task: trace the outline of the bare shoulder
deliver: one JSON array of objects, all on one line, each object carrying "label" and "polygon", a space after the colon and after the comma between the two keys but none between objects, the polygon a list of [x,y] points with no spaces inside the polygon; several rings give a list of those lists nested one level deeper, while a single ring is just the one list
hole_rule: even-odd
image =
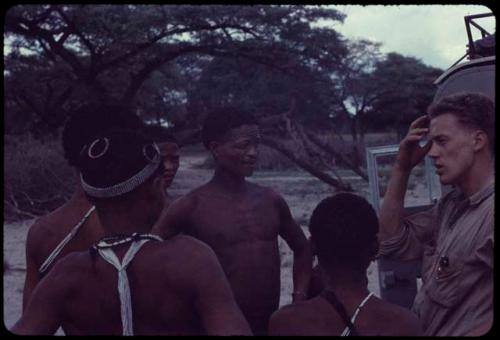
[{"label": "bare shoulder", "polygon": [[44,216],[37,218],[33,224],[30,227],[28,231],[28,239],[38,238],[42,236],[44,238],[49,237],[54,234],[54,225],[60,224],[60,219],[56,210]]},{"label": "bare shoulder", "polygon": [[302,327],[304,324],[302,320],[303,313],[308,310],[308,301],[303,301],[292,304],[286,305],[282,307],[278,310],[274,312],[271,316],[269,324],[269,335],[296,335],[301,333],[301,329],[295,329],[295,326]]},{"label": "bare shoulder", "polygon": [[174,252],[177,256],[179,261],[203,261],[203,262],[215,260],[217,259],[215,254],[211,248],[205,243],[193,237],[186,235],[179,234],[161,243],[162,247],[162,251],[167,252]]},{"label": "bare shoulder", "polygon": [[164,273],[168,273],[167,277],[177,277],[177,283],[183,282],[188,285],[197,284],[199,280],[206,280],[211,281],[224,274],[221,266],[213,250],[205,243],[187,235],[177,235],[162,242],[158,242],[155,248],[147,257],[149,263],[157,263],[164,271]]},{"label": "bare shoulder", "polygon": [[78,285],[79,282],[84,282],[83,278],[90,268],[90,256],[88,251],[82,251],[78,252],[72,252],[61,258],[59,261],[55,262],[54,266],[48,273],[44,279],[51,282],[51,285],[55,285],[59,287],[64,285],[67,288],[74,284]]},{"label": "bare shoulder", "polygon": [[192,210],[196,207],[198,199],[198,195],[194,192],[191,192],[183,196],[181,196],[172,201],[172,202],[168,208],[170,210],[174,212],[180,212],[188,210]]},{"label": "bare shoulder", "polygon": [[77,221],[83,217],[83,213],[79,212],[81,211],[85,212],[90,208],[83,205],[73,204],[75,203],[66,202],[66,203],[46,215],[38,218],[30,228],[28,234],[30,238],[42,237],[45,243],[49,242],[53,236],[54,237],[59,240],[60,235],[66,235],[68,231],[72,229],[75,224],[74,220]]},{"label": "bare shoulder", "polygon": [[37,219],[30,227],[28,231],[26,245],[30,253],[37,257],[43,255],[44,250],[53,247],[53,243],[59,239],[62,232],[61,229],[62,219],[60,211],[57,210]]},{"label": "bare shoulder", "polygon": [[378,311],[377,316],[377,322],[381,325],[387,325],[386,330],[391,333],[386,335],[422,335],[423,331],[419,320],[415,313],[408,309],[377,298],[376,300],[376,307]]},{"label": "bare shoulder", "polygon": [[200,197],[201,196],[206,195],[211,193],[213,189],[212,185],[210,185],[210,182],[208,182],[197,187],[188,192],[184,197],[188,197],[191,199],[196,199]]},{"label": "bare shoulder", "polygon": [[198,205],[199,199],[198,195],[196,191],[193,191],[183,196],[179,197],[170,203],[166,210],[167,221],[170,221],[171,219],[174,221],[185,221],[196,209]]},{"label": "bare shoulder", "polygon": [[285,200],[284,199],[280,194],[270,187],[265,186],[257,184],[258,183],[249,182],[248,181],[250,190],[256,195],[259,195],[273,203],[278,204],[286,204]]},{"label": "bare shoulder", "polygon": [[290,304],[283,306],[276,311],[272,314],[272,319],[276,321],[285,320],[289,320],[297,315],[304,307],[304,301],[300,302],[299,302],[292,304]]}]

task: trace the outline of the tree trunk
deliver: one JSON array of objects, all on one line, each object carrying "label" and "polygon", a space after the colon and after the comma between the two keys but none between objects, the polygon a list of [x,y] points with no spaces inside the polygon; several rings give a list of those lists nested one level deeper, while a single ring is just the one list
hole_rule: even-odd
[{"label": "tree trunk", "polygon": [[284,155],[291,160],[301,168],[308,172],[322,181],[340,190],[345,191],[353,191],[350,185],[343,184],[338,181],[322,171],[318,169],[306,161],[296,157],[293,151],[289,150],[282,144],[272,139],[266,137],[262,137],[261,142],[265,145],[276,150]]}]

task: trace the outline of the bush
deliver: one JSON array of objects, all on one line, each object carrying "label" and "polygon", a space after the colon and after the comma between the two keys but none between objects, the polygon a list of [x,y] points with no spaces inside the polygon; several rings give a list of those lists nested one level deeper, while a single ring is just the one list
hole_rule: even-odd
[{"label": "bush", "polygon": [[63,204],[72,194],[76,179],[71,168],[65,161],[60,141],[55,139],[42,141],[36,140],[29,135],[4,135],[4,220],[9,221],[35,217],[45,214]]}]

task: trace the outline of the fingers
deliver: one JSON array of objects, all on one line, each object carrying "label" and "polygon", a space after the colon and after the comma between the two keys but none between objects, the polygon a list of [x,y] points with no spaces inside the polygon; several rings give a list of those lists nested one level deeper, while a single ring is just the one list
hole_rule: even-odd
[{"label": "fingers", "polygon": [[429,129],[425,128],[414,128],[416,129],[411,129],[408,133],[408,135],[404,138],[403,143],[411,143],[418,142],[422,140],[427,136]]},{"label": "fingers", "polygon": [[410,124],[410,130],[421,127],[427,127],[429,122],[429,117],[426,115],[424,115],[419,117]]},{"label": "fingers", "polygon": [[429,131],[429,129],[427,128],[414,128],[409,131],[409,134],[422,136],[427,134]]}]

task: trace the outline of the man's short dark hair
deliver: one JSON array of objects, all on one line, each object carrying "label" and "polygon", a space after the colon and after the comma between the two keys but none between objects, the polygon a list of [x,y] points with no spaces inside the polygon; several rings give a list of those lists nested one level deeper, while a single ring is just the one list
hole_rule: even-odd
[{"label": "man's short dark hair", "polygon": [[207,149],[209,144],[212,141],[219,141],[228,132],[232,129],[245,125],[258,125],[257,119],[250,113],[235,107],[226,106],[228,107],[220,107],[209,112],[206,117],[202,129],[202,142]]},{"label": "man's short dark hair", "polygon": [[62,134],[62,144],[64,152],[64,156],[69,165],[79,168],[78,162],[80,153],[83,147],[96,136],[107,130],[115,128],[140,129],[145,125],[139,117],[124,106],[111,104],[104,105],[92,104],[82,106],[71,113],[64,127]]},{"label": "man's short dark hair", "polygon": [[437,102],[430,105],[427,110],[428,114],[431,119],[443,114],[449,113],[457,117],[459,122],[465,127],[475,129],[479,129],[485,132],[488,137],[490,150],[494,155],[495,133],[494,127],[495,121],[494,102],[487,96],[480,93],[467,93],[463,92],[444,97]]},{"label": "man's short dark hair", "polygon": [[340,193],[333,196],[326,198],[319,203],[314,210],[311,217],[309,227],[312,240],[316,248],[317,254],[320,261],[326,263],[331,261],[347,263],[353,264],[353,267],[360,269],[367,269],[358,267],[367,261],[366,260],[374,257],[378,250],[377,234],[379,229],[379,225],[377,216],[371,205],[362,197],[349,193]]}]

